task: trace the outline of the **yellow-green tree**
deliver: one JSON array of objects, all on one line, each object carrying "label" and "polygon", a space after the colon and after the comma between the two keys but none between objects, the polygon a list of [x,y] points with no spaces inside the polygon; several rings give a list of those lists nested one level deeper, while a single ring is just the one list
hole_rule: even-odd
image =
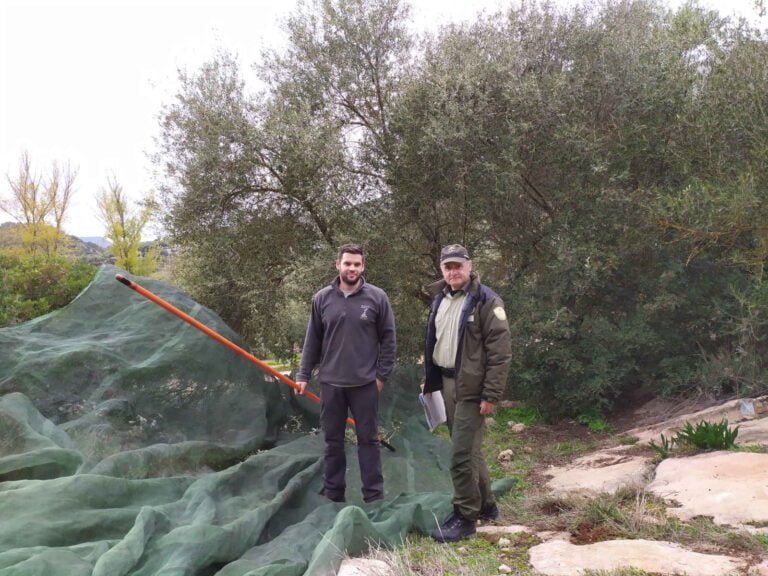
[{"label": "yellow-green tree", "polygon": [[111,250],[116,258],[116,265],[134,274],[143,275],[150,275],[157,267],[155,251],[149,249],[143,257],[140,250],[142,232],[152,216],[155,204],[154,200],[151,194],[136,207],[131,207],[129,200],[122,187],[114,177],[110,177],[106,188],[101,189],[97,198],[97,206],[100,218],[106,227],[105,235],[112,242]]},{"label": "yellow-green tree", "polygon": [[62,168],[56,161],[52,165],[49,174],[45,177],[33,169],[29,153],[25,150],[20,158],[16,176],[5,175],[11,192],[0,199],[0,210],[8,214],[21,225],[21,239],[25,253],[34,256],[40,255],[53,256],[60,252],[66,241],[63,224],[73,194],[77,170],[73,170],[68,163]]}]

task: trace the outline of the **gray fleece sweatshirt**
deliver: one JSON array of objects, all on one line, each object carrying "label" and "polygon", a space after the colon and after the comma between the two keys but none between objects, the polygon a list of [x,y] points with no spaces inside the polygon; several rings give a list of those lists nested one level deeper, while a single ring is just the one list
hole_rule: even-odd
[{"label": "gray fleece sweatshirt", "polygon": [[319,366],[318,381],[339,386],[359,386],[372,383],[377,377],[386,381],[394,367],[396,347],[395,320],[389,300],[384,291],[361,278],[361,286],[346,297],[339,287],[338,276],[330,285],[317,292],[313,298],[310,318],[305,338],[300,369],[296,377],[296,381],[308,381],[314,368]]}]

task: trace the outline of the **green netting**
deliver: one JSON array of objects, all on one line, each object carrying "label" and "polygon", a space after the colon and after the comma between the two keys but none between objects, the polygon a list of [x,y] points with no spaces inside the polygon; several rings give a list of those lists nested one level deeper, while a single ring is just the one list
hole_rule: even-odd
[{"label": "green netting", "polygon": [[[321,487],[322,436],[316,433],[318,407],[306,398],[295,398],[288,387],[267,376],[256,366],[113,279],[117,268],[103,267],[92,284],[67,307],[22,325],[0,329],[0,575],[220,575],[224,576],[334,574],[343,556],[359,554],[372,542],[396,546],[410,530],[427,532],[450,511],[449,444],[429,433],[416,399],[417,370],[400,369],[383,394],[382,424],[397,452],[382,451],[387,498],[372,505],[362,503],[355,446],[348,445],[347,505],[332,503],[317,494]],[[213,313],[168,284],[140,278],[138,283],[241,346],[241,340]]]}]

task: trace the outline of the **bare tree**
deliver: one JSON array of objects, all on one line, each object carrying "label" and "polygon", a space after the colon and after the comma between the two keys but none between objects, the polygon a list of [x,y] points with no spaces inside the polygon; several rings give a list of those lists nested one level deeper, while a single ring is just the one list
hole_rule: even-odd
[{"label": "bare tree", "polygon": [[15,178],[6,175],[11,191],[10,198],[4,199],[0,205],[1,209],[22,225],[22,241],[27,251],[34,255],[41,247],[42,228],[51,208],[49,199],[41,185],[41,176],[33,171],[30,157],[28,151],[23,151],[19,161],[18,172]]},{"label": "bare tree", "polygon": [[63,223],[75,189],[74,185],[78,172],[77,168],[73,170],[68,161],[61,170],[58,163],[54,162],[52,166],[50,176],[47,183],[46,190],[46,194],[47,198],[50,203],[51,225],[55,227],[56,232],[52,251],[56,252],[63,242],[65,236],[63,230]]},{"label": "bare tree", "polygon": [[62,170],[57,162],[53,162],[49,176],[45,178],[33,169],[29,153],[25,150],[21,155],[16,176],[12,177],[7,174],[6,178],[10,187],[10,197],[0,198],[0,209],[21,225],[21,239],[26,251],[33,255],[43,252],[49,255],[56,254],[64,241],[63,223],[75,189],[74,185],[78,170],[73,170],[68,162]]}]

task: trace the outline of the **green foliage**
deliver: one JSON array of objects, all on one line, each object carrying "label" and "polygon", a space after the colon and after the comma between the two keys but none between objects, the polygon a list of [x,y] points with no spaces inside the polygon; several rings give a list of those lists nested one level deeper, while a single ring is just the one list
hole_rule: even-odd
[{"label": "green foliage", "polygon": [[662,460],[668,457],[673,447],[673,439],[668,438],[662,433],[660,436],[660,444],[657,444],[655,440],[650,440],[650,445],[657,453]]},{"label": "green foliage", "polygon": [[723,419],[720,423],[711,423],[707,421],[698,422],[694,425],[689,422],[686,423],[682,430],[677,432],[673,439],[674,444],[684,446],[690,446],[705,450],[727,450],[736,448],[735,440],[738,434],[739,426],[735,428],[731,429],[728,425],[727,419]]},{"label": "green foliage", "polygon": [[97,269],[83,260],[70,261],[62,257],[50,257],[46,258],[17,255],[0,252],[0,326],[11,325],[26,321],[66,305],[90,283]]},{"label": "green foliage", "polygon": [[603,416],[589,413],[580,415],[575,419],[578,423],[588,427],[589,431],[600,433],[607,433],[615,431],[612,426]]},{"label": "green foliage", "polygon": [[497,421],[505,423],[509,421],[512,421],[524,424],[528,426],[535,424],[542,421],[542,416],[539,410],[534,407],[525,405],[513,406],[515,407],[505,408],[501,407],[497,408],[495,417]]},{"label": "green foliage", "polygon": [[378,548],[369,552],[367,556],[385,562],[396,574],[404,576],[414,576],[418,575],[471,576],[478,574],[495,574],[500,563],[504,563],[513,568],[515,574],[522,576],[533,576],[534,571],[529,567],[527,549],[539,542],[535,537],[527,534],[514,534],[508,536],[510,543],[501,554],[497,545],[487,539],[478,537],[454,543],[441,544],[426,536],[408,534],[401,546],[392,549]]},{"label": "green foliage", "polygon": [[167,176],[161,190],[166,227],[182,256],[176,271],[178,281],[197,299],[216,310],[261,351],[286,359],[301,345],[311,294],[331,279],[334,248],[348,239],[368,245],[367,279],[387,290],[395,310],[401,359],[420,359],[427,300],[423,287],[439,276],[439,247],[454,241],[467,245],[483,280],[504,297],[514,340],[508,393],[550,418],[607,413],[639,390],[669,395],[697,390],[719,393],[764,393],[768,374],[768,290],[763,280],[766,246],[765,164],[768,136],[764,120],[768,54],[761,34],[693,4],[671,11],[652,1],[612,1],[560,11],[551,4],[528,4],[464,25],[446,27],[417,45],[407,26],[408,9],[399,0],[318,0],[301,4],[287,22],[288,49],[269,53],[258,66],[267,88],[261,95],[248,95],[235,58],[220,53],[194,73],[181,75],[179,93],[163,112],[158,164]]},{"label": "green foliage", "polygon": [[100,217],[106,228],[106,237],[111,241],[110,250],[116,258],[115,265],[134,274],[148,276],[157,268],[157,253],[150,248],[142,257],[140,250],[142,232],[149,221],[155,209],[154,201],[151,195],[144,201],[138,210],[131,207],[127,196],[118,182],[111,177],[108,186],[100,191],[97,202]]},{"label": "green foliage", "polygon": [[73,170],[68,163],[62,167],[54,161],[48,173],[44,175],[33,169],[29,153],[25,151],[20,156],[17,173],[13,176],[5,175],[11,191],[8,195],[0,194],[0,212],[4,212],[10,216],[18,223],[20,240],[25,254],[32,256],[54,256],[63,252],[62,248],[66,248],[67,240],[62,227],[73,194],[77,170]]},{"label": "green foliage", "polygon": [[703,450],[732,450],[737,448],[735,441],[738,435],[739,425],[734,428],[729,428],[727,418],[717,423],[713,423],[706,421],[701,421],[694,424],[686,422],[682,430],[677,431],[673,437],[668,438],[662,433],[660,439],[661,445],[652,440],[650,444],[662,459],[667,458],[674,449],[689,449],[693,448]]}]

